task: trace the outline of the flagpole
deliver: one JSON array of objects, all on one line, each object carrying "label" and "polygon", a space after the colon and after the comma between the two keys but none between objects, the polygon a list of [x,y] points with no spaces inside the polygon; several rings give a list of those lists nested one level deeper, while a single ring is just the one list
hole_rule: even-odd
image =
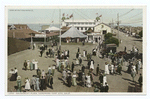
[{"label": "flagpole", "polygon": [[60,22],[59,26],[60,24],[60,28],[59,41],[59,47],[60,45],[59,49],[61,49],[61,36],[60,38],[61,34],[61,9],[59,9],[59,18]]}]

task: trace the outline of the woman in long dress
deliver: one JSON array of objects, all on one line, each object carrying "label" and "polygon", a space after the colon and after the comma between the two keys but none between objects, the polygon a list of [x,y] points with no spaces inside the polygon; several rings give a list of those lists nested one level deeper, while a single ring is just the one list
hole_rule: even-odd
[{"label": "woman in long dress", "polygon": [[57,57],[56,62],[56,68],[60,67],[59,66],[59,59]]},{"label": "woman in long dress", "polygon": [[86,76],[87,80],[86,81],[86,85],[87,87],[91,87],[91,81],[90,74],[89,74],[87,75]]},{"label": "woman in long dress", "polygon": [[38,64],[37,66],[38,62],[36,59],[34,63],[35,65],[35,70],[39,69],[38,68]]},{"label": "woman in long dress", "polygon": [[30,65],[30,69],[32,72],[33,68],[33,64],[31,60]]},{"label": "woman in long dress", "polygon": [[43,69],[42,74],[42,76],[45,77],[45,71]]},{"label": "woman in long dress", "polygon": [[72,85],[75,86],[77,85],[76,81],[77,75],[76,77],[76,72],[75,70],[72,76]]},{"label": "woman in long dress", "polygon": [[9,73],[11,74],[10,81],[15,81],[15,72],[12,68],[11,71]]},{"label": "woman in long dress", "polygon": [[80,60],[76,59],[76,65],[79,65],[79,61]]},{"label": "woman in long dress", "polygon": [[106,83],[107,82],[107,78],[105,74],[104,73],[103,80],[103,86],[106,86],[105,82]]},{"label": "woman in long dress", "polygon": [[115,65],[111,64],[111,74],[113,74],[114,70],[114,66]]},{"label": "woman in long dress", "polygon": [[21,77],[19,75],[17,78],[17,89],[18,87],[17,92],[21,92],[22,87],[21,82]]},{"label": "woman in long dress", "polygon": [[109,74],[109,69],[108,67],[109,63],[108,65],[106,61],[105,66],[105,74]]},{"label": "woman in long dress", "polygon": [[30,61],[28,59],[27,64],[27,70],[30,70]]},{"label": "woman in long dress", "polygon": [[85,53],[85,49],[83,52],[83,57],[86,57]]},{"label": "woman in long dress", "polygon": [[29,92],[30,88],[30,79],[27,78],[25,82],[25,90],[28,90]]},{"label": "woman in long dress", "polygon": [[90,69],[93,69],[94,71],[94,65],[92,60],[91,62]]},{"label": "woman in long dress", "polygon": [[59,62],[59,66],[58,70],[61,71],[61,66],[62,64],[60,60]]}]

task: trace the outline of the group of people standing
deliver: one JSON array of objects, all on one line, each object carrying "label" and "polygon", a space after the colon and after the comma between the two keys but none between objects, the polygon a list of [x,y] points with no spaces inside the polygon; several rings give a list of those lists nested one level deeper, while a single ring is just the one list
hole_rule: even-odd
[{"label": "group of people standing", "polygon": [[37,66],[38,62],[38,61],[33,59],[32,61],[28,60],[26,62],[26,59],[23,65],[24,66],[24,70],[32,70],[30,71],[34,70],[37,70],[38,68],[38,64]]}]

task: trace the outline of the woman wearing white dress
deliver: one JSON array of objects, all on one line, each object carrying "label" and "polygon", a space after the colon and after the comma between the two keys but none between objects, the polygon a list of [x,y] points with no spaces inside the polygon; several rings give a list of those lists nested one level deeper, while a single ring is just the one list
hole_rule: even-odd
[{"label": "woman wearing white dress", "polygon": [[77,85],[76,81],[77,75],[76,77],[76,72],[75,70],[72,76],[72,85],[75,86]]},{"label": "woman wearing white dress", "polygon": [[87,87],[91,87],[91,83],[90,74],[89,74],[87,75],[86,76],[87,80],[86,81],[86,85]]},{"label": "woman wearing white dress", "polygon": [[114,66],[115,65],[111,64],[111,69],[110,67],[111,71],[111,74],[113,74],[114,70]]},{"label": "woman wearing white dress", "polygon": [[25,90],[28,90],[29,92],[30,88],[30,79],[27,78],[25,82]]},{"label": "woman wearing white dress", "polygon": [[107,86],[105,84],[107,81],[106,75],[104,73],[103,80],[103,86]]},{"label": "woman wearing white dress", "polygon": [[32,63],[35,64],[35,70],[39,69],[38,68],[37,63],[39,62],[36,60]]},{"label": "woman wearing white dress", "polygon": [[76,59],[76,65],[79,65],[79,61],[80,60]]},{"label": "woman wearing white dress", "polygon": [[136,71],[136,66],[134,65],[133,64],[132,69],[134,69],[135,73]]},{"label": "woman wearing white dress", "polygon": [[56,62],[56,68],[60,67],[59,66],[59,59],[57,57]]},{"label": "woman wearing white dress", "polygon": [[42,74],[42,76],[45,77],[45,71],[43,69]]},{"label": "woman wearing white dress", "polygon": [[94,65],[92,60],[91,62],[90,69],[93,69],[94,71]]},{"label": "woman wearing white dress", "polygon": [[83,57],[86,57],[85,53],[85,49],[83,52]]},{"label": "woman wearing white dress", "polygon": [[109,63],[108,65],[106,61],[105,63],[105,74],[109,74],[109,69],[108,67]]}]

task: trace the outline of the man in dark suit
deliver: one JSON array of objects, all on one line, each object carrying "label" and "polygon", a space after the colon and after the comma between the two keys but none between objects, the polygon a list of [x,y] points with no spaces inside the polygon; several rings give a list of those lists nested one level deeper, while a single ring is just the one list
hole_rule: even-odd
[{"label": "man in dark suit", "polygon": [[74,63],[72,61],[72,73],[74,69]]},{"label": "man in dark suit", "polygon": [[71,87],[72,83],[71,82],[72,78],[71,80],[72,76],[71,78],[71,73],[67,74],[69,75],[67,78],[68,87]]},{"label": "man in dark suit", "polygon": [[105,85],[105,92],[108,92],[109,88],[108,84],[106,83],[105,82],[106,87]]},{"label": "man in dark suit", "polygon": [[83,59],[79,58],[79,63],[81,67],[82,61],[82,60]]},{"label": "man in dark suit", "polygon": [[97,77],[98,76],[99,70],[99,64],[97,64],[96,73]]},{"label": "man in dark suit", "polygon": [[40,83],[41,87],[42,92],[44,88],[45,81],[42,75],[41,84]]},{"label": "man in dark suit", "polygon": [[51,74],[50,79],[50,86],[53,90],[53,85],[52,87],[53,81],[53,76]]},{"label": "man in dark suit", "polygon": [[100,83],[103,83],[103,74],[101,73],[99,77]]},{"label": "man in dark suit", "polygon": [[82,65],[82,72],[83,74],[85,70],[85,66],[83,65]]}]

